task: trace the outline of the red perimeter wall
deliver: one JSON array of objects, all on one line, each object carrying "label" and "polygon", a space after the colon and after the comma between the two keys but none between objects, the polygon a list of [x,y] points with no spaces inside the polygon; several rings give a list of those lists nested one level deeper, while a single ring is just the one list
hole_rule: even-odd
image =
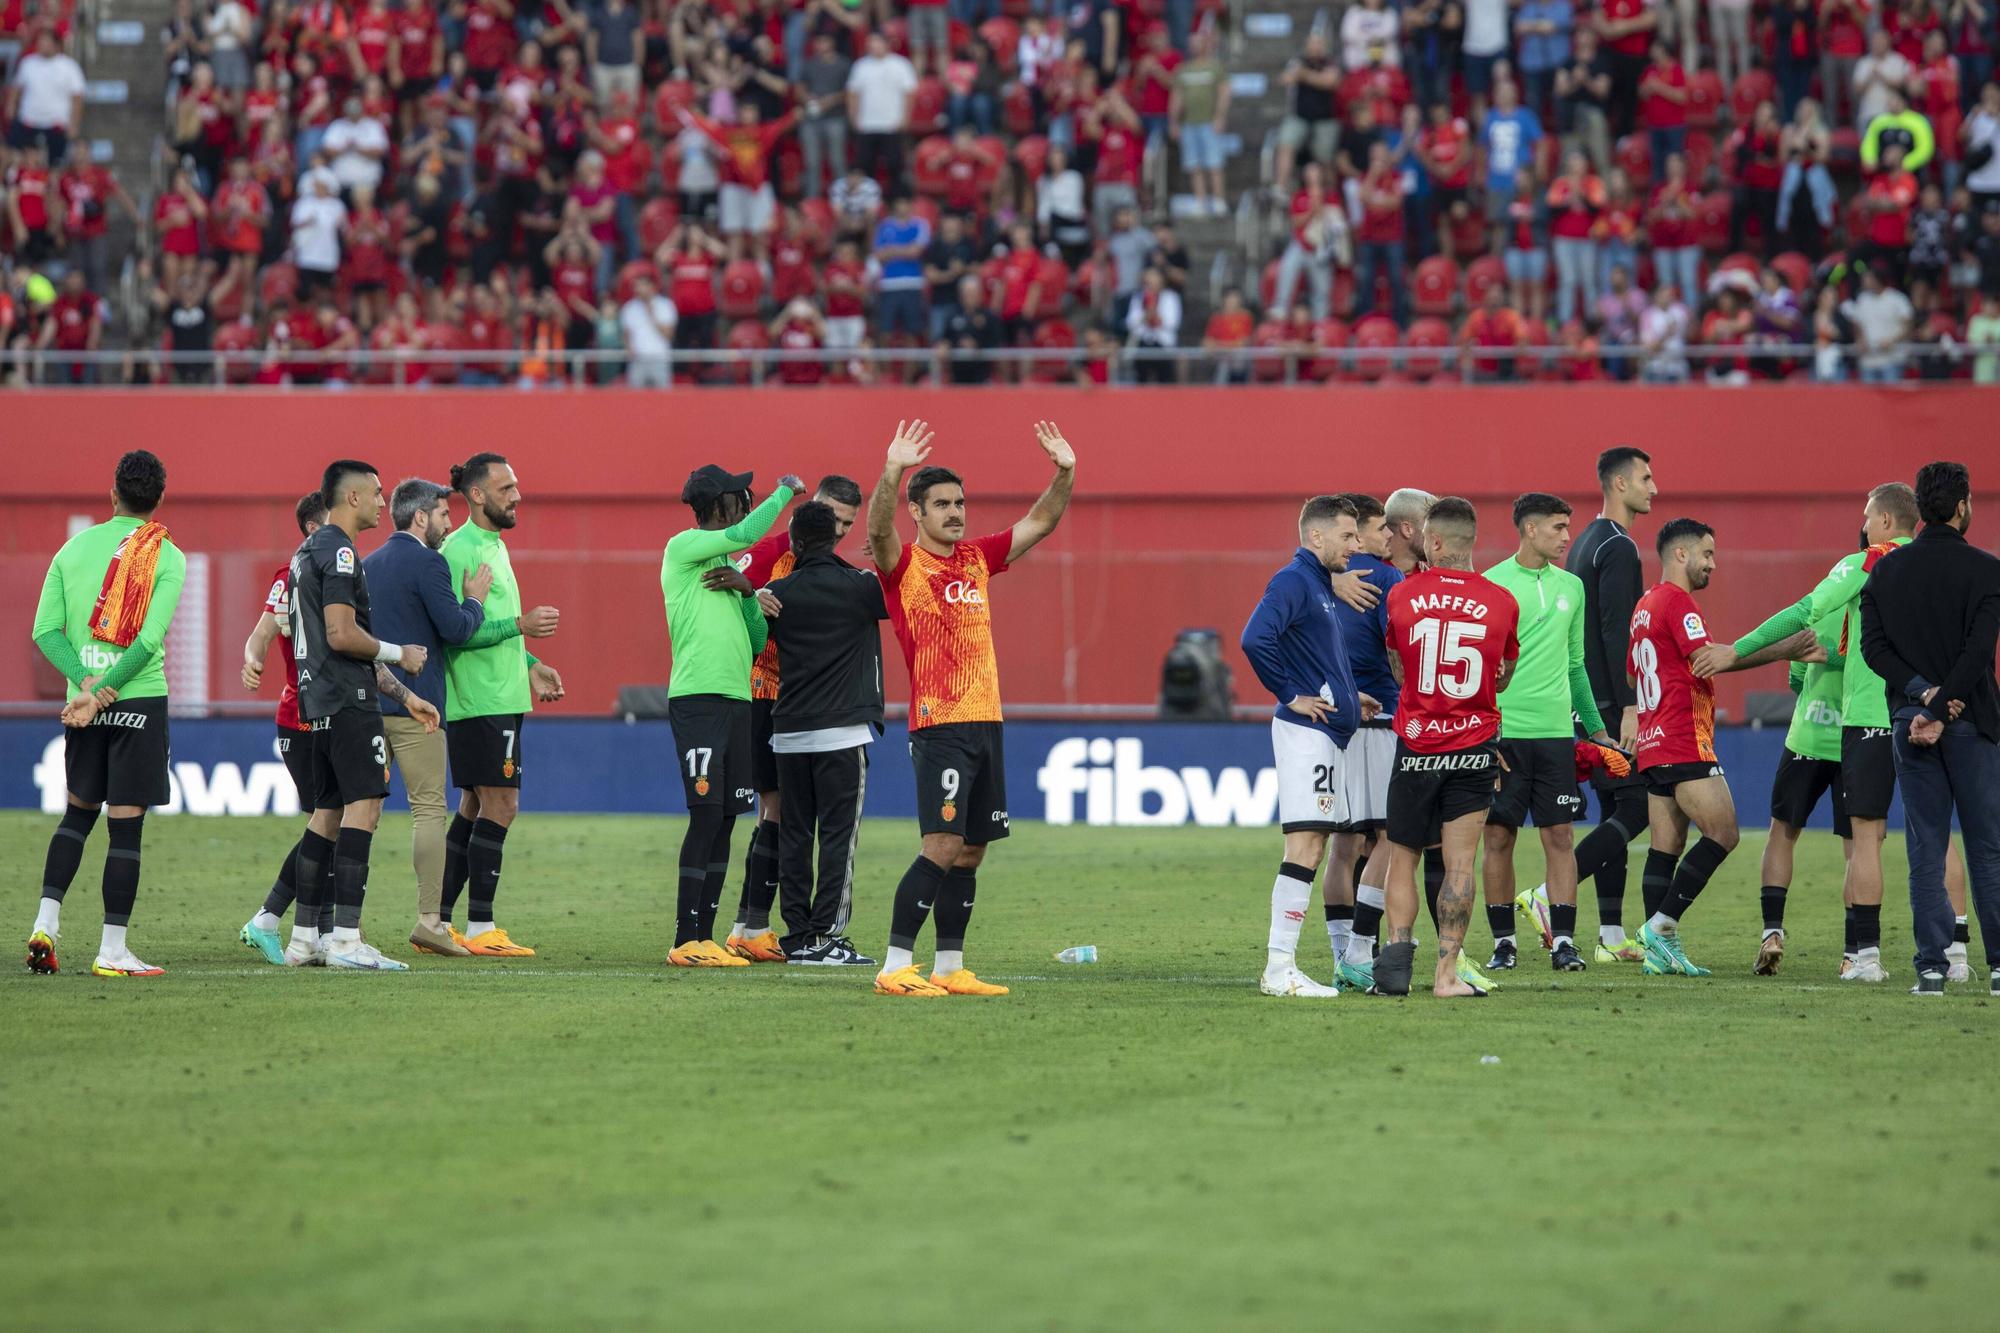
[{"label": "red perimeter wall", "polygon": [[[1020,515],[1048,475],[1030,428],[1039,416],[1057,421],[1080,454],[1076,500],[1061,531],[995,587],[995,620],[1006,699],[1018,703],[1130,703],[1154,699],[1161,658],[1177,628],[1204,625],[1224,632],[1243,702],[1262,698],[1234,643],[1270,569],[1290,555],[1297,504],[1312,492],[1413,486],[1470,497],[1482,510],[1482,560],[1511,551],[1507,506],[1519,491],[1542,488],[1568,497],[1584,522],[1596,511],[1593,457],[1610,443],[1632,443],[1652,453],[1662,497],[1638,534],[1647,551],[1659,521],[1689,513],[1719,528],[1720,566],[1703,602],[1721,632],[1735,634],[1799,595],[1855,540],[1865,490],[1942,456],[1966,461],[1989,489],[2000,466],[1995,430],[2000,394],[1967,386],[1921,390],[1783,385],[1758,388],[1280,388],[1131,390],[763,389],[650,392],[27,392],[0,399],[6,482],[0,501],[0,586],[10,627],[0,648],[0,700],[28,699],[51,687],[27,634],[44,567],[73,513],[103,517],[112,462],[123,449],[145,445],[170,469],[164,519],[183,548],[212,556],[212,698],[242,698],[235,665],[273,569],[297,543],[289,510],[333,456],[354,455],[378,464],[386,484],[415,473],[443,481],[449,464],[484,448],[509,454],[523,484],[520,524],[509,538],[526,600],[560,606],[564,629],[543,651],[568,679],[567,713],[604,713],[622,683],[665,681],[669,660],[657,575],[661,546],[688,518],[675,498],[686,472],[707,461],[756,470],[762,489],[784,472],[844,472],[871,486],[897,418],[922,414],[939,430],[935,459],[967,476],[975,529],[1001,529]],[[1737,715],[1743,688],[1783,688],[1778,668],[1726,680],[1722,706]],[[888,691],[906,698],[896,660]]]}]

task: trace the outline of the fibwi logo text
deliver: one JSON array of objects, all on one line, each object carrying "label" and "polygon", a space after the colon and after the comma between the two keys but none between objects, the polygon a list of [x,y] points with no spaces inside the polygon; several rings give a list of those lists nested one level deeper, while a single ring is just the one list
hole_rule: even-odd
[{"label": "fibwi logo text", "polygon": [[1044,819],[1051,824],[1152,827],[1192,824],[1206,827],[1271,825],[1277,813],[1278,781],[1274,766],[1251,771],[1241,767],[1184,766],[1178,769],[1144,763],[1144,743],[1137,737],[1070,737],[1051,745],[1036,782],[1045,799]]}]

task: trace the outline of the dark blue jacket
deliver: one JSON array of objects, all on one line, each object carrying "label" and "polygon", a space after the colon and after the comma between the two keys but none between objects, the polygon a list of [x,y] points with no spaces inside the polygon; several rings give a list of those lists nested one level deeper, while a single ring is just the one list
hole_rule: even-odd
[{"label": "dark blue jacket", "polygon": [[[371,633],[385,642],[426,647],[429,655],[424,670],[413,678],[392,665],[391,672],[410,689],[444,714],[446,691],[442,646],[464,644],[477,630],[483,621],[483,608],[477,599],[458,599],[445,558],[408,532],[395,532],[382,547],[362,562],[371,602]],[[385,715],[403,715],[407,710],[385,696],[380,701]]]},{"label": "dark blue jacket", "polygon": [[1358,690],[1371,696],[1382,706],[1381,725],[1387,725],[1396,708],[1400,691],[1389,664],[1387,642],[1387,594],[1403,577],[1394,565],[1362,551],[1349,557],[1347,572],[1358,573],[1382,595],[1374,608],[1367,612],[1357,611],[1345,603],[1336,601],[1335,613],[1338,617],[1351,671]]},{"label": "dark blue jacket", "polygon": [[[1290,563],[1274,573],[1242,633],[1241,647],[1260,681],[1278,701],[1275,715],[1281,720],[1326,731],[1344,749],[1360,721],[1359,699],[1342,637],[1329,573],[1311,551],[1301,547]],[[1294,712],[1286,705],[1300,695],[1329,699],[1336,711],[1328,723],[1320,724]]]}]

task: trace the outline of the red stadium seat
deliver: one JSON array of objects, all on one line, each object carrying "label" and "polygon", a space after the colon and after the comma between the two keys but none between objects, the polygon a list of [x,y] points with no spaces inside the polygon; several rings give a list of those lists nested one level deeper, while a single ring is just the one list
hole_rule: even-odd
[{"label": "red stadium seat", "polygon": [[942,81],[934,76],[920,79],[912,100],[908,123],[913,133],[928,133],[940,126],[944,119],[947,106],[947,94]]},{"label": "red stadium seat", "polygon": [[747,258],[728,263],[723,269],[718,308],[723,317],[733,319],[754,319],[758,314],[765,287],[764,275],[757,263]]},{"label": "red stadium seat", "polygon": [[1404,341],[1410,348],[1423,350],[1409,355],[1405,369],[1410,377],[1419,381],[1427,380],[1444,369],[1446,356],[1454,344],[1451,328],[1444,319],[1432,317],[1414,319],[1404,336]]},{"label": "red stadium seat", "polygon": [[1012,75],[1015,70],[1020,32],[1020,25],[1012,19],[1004,16],[987,19],[976,30],[992,49],[997,63],[1003,74]]},{"label": "red stadium seat", "polygon": [[1018,139],[1023,138],[1034,133],[1036,126],[1035,110],[1032,92],[1022,84],[1015,82],[1005,85],[1002,96],[1002,123],[1005,130]]},{"label": "red stadium seat", "polygon": [[651,259],[643,258],[630,261],[619,270],[615,279],[615,295],[620,305],[633,298],[636,279],[641,276],[649,276],[658,281],[659,275]]},{"label": "red stadium seat", "polygon": [[228,363],[225,372],[226,381],[233,384],[250,383],[254,376],[256,368],[254,359],[246,354],[254,352],[258,341],[258,333],[256,325],[246,320],[238,320],[218,325],[212,339],[212,350],[219,354],[235,354],[243,358]]},{"label": "red stadium seat", "polygon": [[978,139],[978,144],[988,155],[990,163],[979,168],[977,179],[979,188],[983,194],[990,190],[1008,159],[1010,145],[1003,139],[996,136],[986,136]]},{"label": "red stadium seat", "polygon": [[1739,75],[1730,93],[1730,103],[1733,121],[1739,125],[1748,125],[1753,118],[1757,105],[1765,101],[1775,101],[1777,92],[1773,75],[1762,69],[1750,69]]},{"label": "red stadium seat", "polygon": [[1343,359],[1337,354],[1349,345],[1351,337],[1349,325],[1339,319],[1331,318],[1314,322],[1313,339],[1315,346],[1327,355],[1317,356],[1299,368],[1301,377],[1323,382],[1336,376],[1340,371]]},{"label": "red stadium seat", "polygon": [[1705,181],[1709,170],[1714,164],[1717,155],[1715,140],[1707,131],[1691,129],[1686,138],[1684,153],[1687,162],[1689,179],[1699,186]]},{"label": "red stadium seat", "polygon": [[638,221],[640,250],[650,256],[665,242],[679,223],[679,206],[677,198],[671,194],[666,194],[649,201],[640,212]]},{"label": "red stadium seat", "polygon": [[1726,250],[1729,242],[1731,198],[1728,193],[1719,191],[1698,197],[1695,213],[1695,224],[1698,243],[1705,252],[1712,255]]},{"label": "red stadium seat", "polygon": [[1258,306],[1268,314],[1281,315],[1285,313],[1272,310],[1276,294],[1277,283],[1281,265],[1281,259],[1273,258],[1265,266],[1259,279],[1258,288]]},{"label": "red stadium seat", "polygon": [[1688,75],[1688,123],[1691,128],[1713,130],[1719,122],[1720,111],[1726,95],[1719,76],[1712,70],[1700,70]]},{"label": "red stadium seat", "polygon": [[786,136],[775,149],[774,159],[773,186],[780,198],[790,200],[799,198],[803,192],[804,168],[802,148],[795,136]]},{"label": "red stadium seat", "polygon": [[1762,264],[1755,256],[1744,252],[1737,252],[1726,257],[1716,265],[1716,271],[1739,271],[1744,272],[1755,278],[1761,274]]},{"label": "red stadium seat", "polygon": [[1060,257],[1047,256],[1042,259],[1033,283],[1033,288],[1037,294],[1037,309],[1045,313],[1060,311],[1070,280],[1070,270]]},{"label": "red stadium seat", "polygon": [[[1041,351],[1072,350],[1077,346],[1077,336],[1072,326],[1060,317],[1043,321],[1037,326],[1032,336],[1032,346]],[[1029,378],[1032,382],[1055,383],[1068,380],[1072,366],[1072,360],[1051,360],[1031,362]]]},{"label": "red stadium seat", "polygon": [[1784,279],[1787,285],[1794,293],[1802,294],[1811,283],[1813,271],[1812,261],[1796,251],[1787,251],[1776,256],[1770,261],[1771,265]]},{"label": "red stadium seat", "polygon": [[671,137],[678,129],[678,110],[695,111],[698,98],[695,84],[684,78],[673,78],[662,83],[654,98],[654,119],[664,137]]},{"label": "red stadium seat", "polygon": [[915,216],[922,219],[934,234],[937,230],[941,213],[940,206],[936,200],[928,196],[919,195],[912,198],[912,211]]},{"label": "red stadium seat", "polygon": [[1636,189],[1642,189],[1650,178],[1651,170],[1650,142],[1645,134],[1635,132],[1624,136],[1617,141],[1614,152],[1614,159],[1617,166],[1624,170]]},{"label": "red stadium seat", "polygon": [[952,152],[951,141],[944,135],[931,135],[918,142],[912,155],[912,172],[915,189],[921,194],[942,196],[948,188],[945,165]]},{"label": "red stadium seat", "polygon": [[1265,320],[1256,327],[1252,334],[1251,345],[1254,349],[1265,349],[1266,355],[1252,355],[1251,366],[1253,378],[1262,382],[1278,382],[1285,378],[1285,358],[1270,350],[1285,346],[1289,341],[1285,323],[1277,320]]},{"label": "red stadium seat", "polygon": [[1076,267],[1072,274],[1069,293],[1072,300],[1079,305],[1090,306],[1096,305],[1105,270],[1105,261],[1094,253]]},{"label": "red stadium seat", "polygon": [[1043,136],[1031,135],[1020,140],[1014,145],[1013,158],[1020,167],[1023,176],[1030,181],[1038,180],[1044,173],[1046,162],[1050,149],[1049,141]]},{"label": "red stadium seat", "polygon": [[1487,255],[1476,260],[1465,269],[1465,301],[1468,309],[1477,309],[1484,301],[1488,290],[1496,285],[1505,286],[1506,278],[1504,263],[1496,256]]},{"label": "red stadium seat", "polygon": [[1352,269],[1336,267],[1331,285],[1330,310],[1336,316],[1343,319],[1351,317],[1354,312],[1356,301],[1356,279]]},{"label": "red stadium seat", "polygon": [[268,310],[275,305],[291,303],[297,297],[299,277],[296,267],[288,261],[280,261],[267,267],[259,274],[258,289],[258,301],[261,308]]},{"label": "red stadium seat", "polygon": [[[735,352],[749,352],[765,350],[771,346],[767,330],[759,320],[747,317],[731,326],[723,342],[724,349]],[[719,381],[740,384],[749,383],[753,375],[750,357],[739,357],[717,366],[707,367]]]},{"label": "red stadium seat", "polygon": [[799,207],[810,244],[810,249],[815,256],[823,258],[829,253],[833,235],[836,229],[836,220],[830,203],[823,197],[802,200]]},{"label": "red stadium seat", "polygon": [[1458,265],[1449,256],[1437,255],[1419,261],[1411,276],[1413,311],[1420,316],[1448,316],[1452,313],[1461,277]]},{"label": "red stadium seat", "polygon": [[[424,330],[424,345],[427,351],[435,353],[448,353],[464,351],[468,345],[463,329],[455,323],[426,323]],[[435,384],[452,384],[457,382],[460,368],[455,361],[437,361],[429,364],[427,374],[429,381]]]},{"label": "red stadium seat", "polygon": [[[1392,348],[1400,343],[1401,335],[1393,320],[1384,315],[1369,315],[1354,326],[1350,343],[1351,348],[1365,351]],[[1393,363],[1390,358],[1379,356],[1357,358],[1353,374],[1361,380],[1378,380],[1390,371]]]},{"label": "red stadium seat", "polygon": [[901,18],[891,18],[881,23],[879,30],[894,52],[907,56],[909,53],[908,26],[907,21]]}]

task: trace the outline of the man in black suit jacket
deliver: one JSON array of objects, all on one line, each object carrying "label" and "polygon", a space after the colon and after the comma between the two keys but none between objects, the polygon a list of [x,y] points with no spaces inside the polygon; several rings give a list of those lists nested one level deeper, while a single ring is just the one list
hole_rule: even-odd
[{"label": "man in black suit jacket", "polygon": [[1942,994],[1954,918],[1944,889],[1943,866],[1955,807],[1959,819],[1994,995],[2000,995],[2000,687],[1995,678],[1996,639],[2000,639],[2000,560],[1966,541],[1971,514],[1969,475],[1962,463],[1934,462],[1919,470],[1915,490],[1924,528],[1912,542],[1877,561],[1861,594],[1862,650],[1867,664],[1883,678],[1894,725],[1896,766],[1903,796],[1918,979],[1913,994]]}]

